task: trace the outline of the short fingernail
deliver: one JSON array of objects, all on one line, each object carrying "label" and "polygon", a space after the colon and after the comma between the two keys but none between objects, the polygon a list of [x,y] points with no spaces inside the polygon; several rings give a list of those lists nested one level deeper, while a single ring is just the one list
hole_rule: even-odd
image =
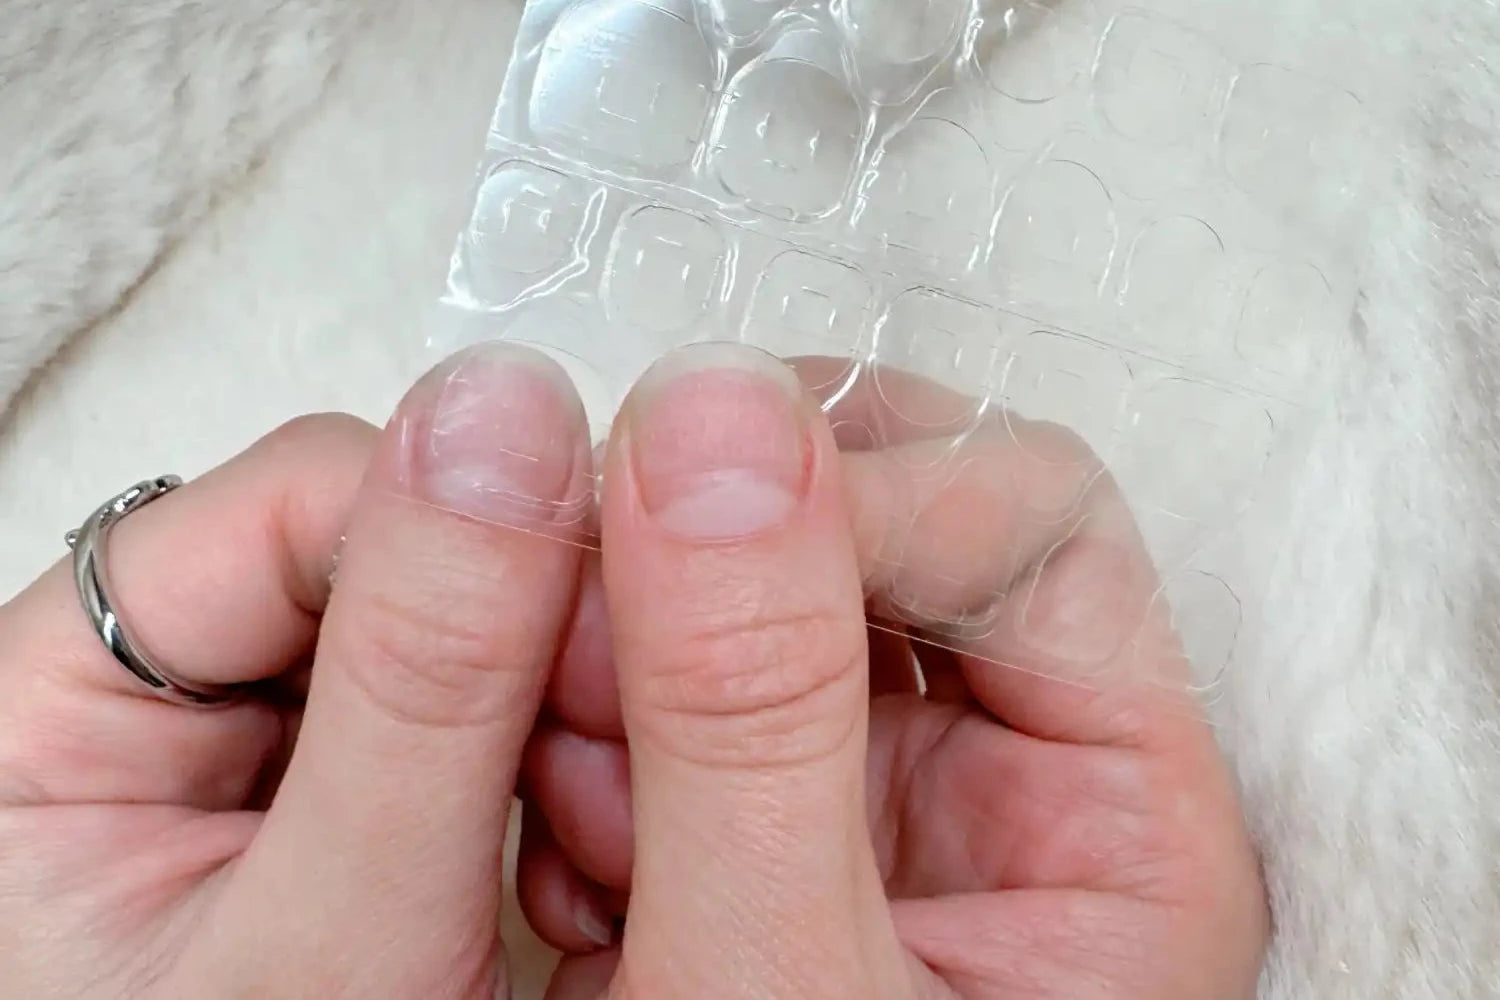
[{"label": "short fingernail", "polygon": [[755,536],[787,522],[808,490],[810,445],[806,406],[798,378],[773,356],[736,344],[712,343],[685,347],[661,359],[637,384],[627,405],[632,467],[644,508],[664,530],[689,541],[722,542]]},{"label": "short fingernail", "polygon": [[580,401],[565,372],[543,354],[516,344],[496,343],[473,348],[449,360],[428,376],[429,383],[415,394],[431,401],[424,420],[418,417],[409,443],[409,488],[422,500],[467,516],[504,523],[557,520],[581,501],[585,487],[578,469],[587,456],[586,420]]},{"label": "short fingernail", "polygon": [[610,947],[614,940],[614,934],[609,917],[598,903],[591,899],[582,899],[575,905],[574,912],[575,924],[582,935],[592,943],[602,948]]}]

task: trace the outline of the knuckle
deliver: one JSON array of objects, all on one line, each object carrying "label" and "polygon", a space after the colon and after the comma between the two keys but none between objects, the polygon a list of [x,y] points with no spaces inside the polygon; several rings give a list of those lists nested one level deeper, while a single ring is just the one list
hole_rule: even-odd
[{"label": "knuckle", "polygon": [[373,441],[378,432],[372,425],[350,414],[331,412],[300,415],[284,423],[265,436],[259,444],[269,450],[325,457],[330,451],[341,454],[353,447],[364,448]]},{"label": "knuckle", "polygon": [[1101,455],[1074,429],[1059,423],[1023,419],[1007,411],[988,421],[982,433],[972,436],[960,450],[959,464],[967,464],[976,484],[1001,495],[1015,513],[1058,522],[1068,515],[1108,497],[1113,490],[1113,479]]},{"label": "knuckle", "polygon": [[990,438],[992,443],[1019,445],[1037,458],[1063,465],[1103,465],[1102,460],[1083,436],[1068,426],[1059,422],[1025,418],[1007,409],[986,418],[983,434],[975,436]]},{"label": "knuckle", "polygon": [[[943,462],[930,471],[915,471],[895,463],[887,466],[881,495],[898,498],[890,507],[882,543],[885,591],[897,610],[916,621],[970,633],[993,624],[998,605],[1017,578],[1051,542],[1065,539],[1079,524],[1097,484],[1109,482],[1102,463],[1080,436],[1064,426],[1025,421],[1006,413],[994,414],[954,445]],[[974,511],[985,512],[977,522]]]},{"label": "knuckle", "polygon": [[1021,624],[1026,639],[1041,651],[1077,667],[1093,668],[1117,661],[1146,620],[1147,608],[1140,594],[1129,585],[1132,574],[1125,552],[1110,541],[1077,534],[1058,546],[1039,563],[1022,607]]},{"label": "knuckle", "polygon": [[643,697],[659,739],[670,741],[677,751],[705,762],[786,764],[830,754],[851,735],[863,689],[865,637],[862,619],[825,608],[760,612],[727,620],[701,623],[668,648],[653,664]]},{"label": "knuckle", "polygon": [[452,591],[441,593],[404,592],[398,595],[378,588],[362,595],[340,623],[350,633],[344,647],[355,651],[346,667],[352,681],[379,710],[395,720],[427,728],[462,728],[491,722],[509,713],[528,687],[539,687],[541,678],[531,676],[528,658],[516,658],[503,626],[472,600],[465,600]]}]

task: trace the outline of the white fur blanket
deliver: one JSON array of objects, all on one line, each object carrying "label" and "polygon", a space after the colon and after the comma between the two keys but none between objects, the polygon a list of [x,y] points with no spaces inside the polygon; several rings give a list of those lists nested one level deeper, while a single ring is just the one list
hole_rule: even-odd
[{"label": "white fur blanket", "polygon": [[[205,464],[291,408],[342,406],[377,415],[409,369],[400,345],[415,345],[422,307],[437,288],[514,27],[514,9],[493,0],[0,0],[0,409],[0,595],[8,594],[54,550],[58,500],[83,509],[157,456]],[[1275,618],[1226,693],[1222,733],[1239,769],[1273,897],[1277,934],[1262,993],[1267,1000],[1479,997],[1500,994],[1500,288],[1500,17],[1493,0],[1312,0],[1284,6],[1284,16],[1351,20],[1350,43],[1380,54],[1400,136],[1396,183],[1369,204],[1375,260],[1357,313],[1336,405],[1318,432],[1290,532],[1296,553],[1274,586]],[[184,419],[224,397],[233,413],[166,429],[126,419],[124,408]],[[320,368],[292,371],[275,354],[291,341]],[[74,336],[93,330],[18,398],[16,392]],[[1262,0],[1214,0],[1222,6],[1263,6]]]}]

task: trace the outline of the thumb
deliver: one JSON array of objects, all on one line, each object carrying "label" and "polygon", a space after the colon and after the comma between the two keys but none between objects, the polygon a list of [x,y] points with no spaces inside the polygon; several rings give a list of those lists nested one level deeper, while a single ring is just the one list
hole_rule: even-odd
[{"label": "thumb", "polygon": [[662,998],[797,996],[811,999],[890,995],[898,952],[868,833],[864,793],[868,689],[862,592],[831,432],[793,373],[767,354],[728,344],[701,344],[669,355],[642,378],[622,411],[608,459],[603,513],[603,568],[631,758],[637,850],[621,975],[628,995]]},{"label": "thumb", "polygon": [[491,345],[465,353],[430,374],[408,394],[377,450],[350,523],[334,592],[322,625],[302,729],[291,763],[260,831],[233,875],[233,931],[251,935],[253,948],[230,937],[229,955],[275,953],[278,961],[256,965],[242,995],[488,999],[502,973],[498,933],[502,849],[515,775],[575,591],[580,550],[546,535],[573,537],[585,509],[589,456],[583,409],[561,368],[523,347]]}]

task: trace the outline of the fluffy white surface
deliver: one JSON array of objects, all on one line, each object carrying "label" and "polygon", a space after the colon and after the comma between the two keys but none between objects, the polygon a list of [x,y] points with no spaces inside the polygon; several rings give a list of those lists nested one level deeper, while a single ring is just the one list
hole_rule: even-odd
[{"label": "fluffy white surface", "polygon": [[[309,409],[347,409],[378,420],[421,363],[421,328],[463,213],[488,111],[502,74],[516,15],[514,4],[473,0],[258,0],[211,4],[180,0],[0,0],[0,403],[71,335],[87,330],[14,404],[0,435],[0,596],[12,593],[59,553],[61,534],[102,497],[146,474],[202,471],[283,418]],[[1277,939],[1262,992],[1266,1000],[1483,997],[1500,988],[1500,595],[1500,413],[1500,174],[1500,11],[1488,0],[1312,0],[1283,6],[1285,17],[1350,19],[1349,53],[1326,53],[1329,73],[1374,73],[1402,132],[1393,185],[1371,201],[1374,259],[1337,390],[1285,524],[1295,543],[1272,592],[1276,615],[1234,677],[1222,707],[1224,741],[1238,763],[1276,907]],[[523,946],[519,997],[534,996],[543,956]],[[1257,0],[1213,0],[1227,10],[1265,6]]]}]

